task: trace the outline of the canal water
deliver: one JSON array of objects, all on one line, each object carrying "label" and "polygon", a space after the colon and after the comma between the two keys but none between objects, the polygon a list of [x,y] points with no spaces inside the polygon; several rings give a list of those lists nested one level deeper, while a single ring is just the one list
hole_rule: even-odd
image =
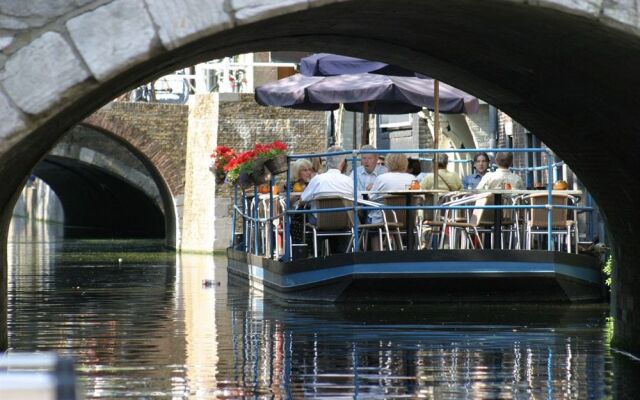
[{"label": "canal water", "polygon": [[9,255],[9,351],[53,351],[74,357],[85,398],[165,398],[180,399],[257,398],[264,399],[333,398],[381,399],[386,398],[487,399],[501,398],[536,399],[634,398],[639,388],[640,363],[609,348],[611,330],[605,305],[437,305],[390,304],[354,305],[291,304],[270,301],[260,292],[227,277],[224,256],[184,255],[163,251],[160,242],[132,241],[61,240],[59,225],[36,226],[15,219],[10,232]]}]

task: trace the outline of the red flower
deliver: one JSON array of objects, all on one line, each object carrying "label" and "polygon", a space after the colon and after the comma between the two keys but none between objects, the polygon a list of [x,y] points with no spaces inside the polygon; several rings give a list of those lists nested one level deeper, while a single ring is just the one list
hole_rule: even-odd
[{"label": "red flower", "polygon": [[283,152],[287,150],[288,146],[284,143],[278,140],[275,140],[271,145],[272,148],[279,151]]}]

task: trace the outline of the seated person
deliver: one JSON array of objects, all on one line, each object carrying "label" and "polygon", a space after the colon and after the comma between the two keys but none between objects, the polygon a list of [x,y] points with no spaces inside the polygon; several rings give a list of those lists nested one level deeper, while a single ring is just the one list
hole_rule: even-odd
[{"label": "seated person", "polygon": [[291,171],[290,175],[291,181],[291,188],[292,192],[302,192],[307,186],[309,182],[315,174],[312,165],[311,161],[307,159],[297,159],[291,166]]},{"label": "seated person", "polygon": [[421,163],[419,159],[410,158],[409,157],[408,162],[407,172],[415,176],[414,180],[419,180],[417,181],[421,182],[427,174],[426,172],[422,172],[422,167]]},{"label": "seated person", "polygon": [[[315,208],[315,199],[323,197],[327,197],[340,195],[353,196],[353,178],[344,175],[347,163],[345,154],[326,157],[326,165],[327,171],[312,178],[300,197],[301,202],[310,204],[311,209]],[[332,253],[345,251],[349,239],[343,236],[337,236],[329,240]],[[340,146],[333,146],[327,150],[328,153],[339,152],[343,150]],[[311,223],[314,218],[308,217]]]},{"label": "seated person", "polygon": [[496,155],[496,163],[498,167],[496,171],[486,173],[480,181],[477,187],[479,189],[503,189],[506,182],[509,183],[512,189],[516,189],[519,190],[524,189],[524,184],[522,178],[509,170],[513,162],[513,154],[510,152],[498,152]]},{"label": "seated person", "polygon": [[408,158],[408,161],[407,172],[417,177],[422,171],[421,165],[419,160],[414,158]]},{"label": "seated person", "polygon": [[[300,193],[305,189],[314,174],[312,167],[312,162],[307,159],[297,159],[291,166],[291,171],[290,175],[291,179],[291,192]],[[300,243],[304,242],[304,234],[305,214],[292,214],[290,221],[290,230],[293,243]],[[291,195],[291,204],[294,204],[298,199],[299,197]],[[299,204],[295,204],[293,208],[300,209],[305,208]]]},{"label": "seated person", "polygon": [[[438,154],[438,189],[445,189],[451,191],[456,191],[461,189],[462,185],[459,175],[457,173],[447,170],[448,158],[447,154]],[[421,188],[427,190],[434,189],[434,173],[428,173],[421,183]]]},{"label": "seated person", "polygon": [[473,159],[473,165],[471,174],[463,177],[462,182],[464,189],[473,189],[477,188],[479,183],[484,175],[488,172],[490,161],[488,154],[484,152],[479,152],[481,153],[476,153]]},{"label": "seated person", "polygon": [[[360,155],[361,165],[356,170],[358,188],[357,186],[358,192],[371,190],[371,188],[376,177],[386,172],[387,170],[384,165],[378,165],[378,156],[375,154],[367,154],[365,153]],[[369,145],[363,145],[359,150],[376,150],[375,146]],[[350,176],[353,180],[353,170]]]},{"label": "seated person", "polygon": [[[326,157],[326,165],[327,171],[312,178],[303,192],[300,199],[303,202],[310,202],[319,197],[323,197],[341,195],[353,196],[353,179],[343,174],[347,166],[346,155],[342,154],[341,155],[329,156]],[[333,146],[326,152],[339,152],[344,150],[338,146]]]},{"label": "seated person", "polygon": [[324,172],[324,170],[321,157],[312,157],[311,160],[313,173],[314,177],[317,174]]},{"label": "seated person", "polygon": [[[406,172],[408,163],[408,158],[403,154],[395,153],[387,155],[385,162],[389,172],[382,174],[375,179],[371,191],[387,192],[397,190],[403,190],[415,180],[415,176]],[[370,223],[383,223],[383,218],[382,211],[374,210],[369,212],[369,219]],[[373,193],[369,196],[372,201],[378,201],[384,197],[385,193]]]}]

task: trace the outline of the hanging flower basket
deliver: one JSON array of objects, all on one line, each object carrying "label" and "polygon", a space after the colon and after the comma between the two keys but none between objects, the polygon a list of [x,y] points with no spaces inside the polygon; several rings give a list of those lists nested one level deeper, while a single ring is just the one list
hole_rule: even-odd
[{"label": "hanging flower basket", "polygon": [[215,171],[215,181],[217,185],[220,185],[225,183],[226,175],[223,171]]},{"label": "hanging flower basket", "polygon": [[253,167],[250,175],[253,182],[257,185],[263,184],[269,182],[271,178],[271,175],[268,170],[265,169],[265,159],[261,158],[258,158],[253,161]]},{"label": "hanging flower basket", "polygon": [[[215,182],[219,185],[224,183],[227,176],[227,171],[232,166],[228,165],[231,164],[237,156],[235,151],[225,146],[217,146],[213,153],[211,155],[211,161],[209,166],[209,170],[214,174],[215,178]],[[233,180],[233,177],[230,178]]]},{"label": "hanging flower basket", "polygon": [[287,172],[288,169],[287,156],[286,154],[281,154],[276,156],[265,161],[265,167],[272,173],[270,174],[276,175]]},{"label": "hanging flower basket", "polygon": [[238,180],[237,182],[240,187],[244,189],[247,189],[253,186],[254,184],[253,180],[251,176],[248,172],[242,171],[239,175]]}]

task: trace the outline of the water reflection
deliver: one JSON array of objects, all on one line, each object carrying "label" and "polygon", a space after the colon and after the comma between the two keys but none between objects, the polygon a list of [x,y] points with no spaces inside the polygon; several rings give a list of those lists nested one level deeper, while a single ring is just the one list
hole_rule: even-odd
[{"label": "water reflection", "polygon": [[606,307],[589,305],[567,306],[508,305],[487,307],[394,305],[340,306],[285,304],[265,299],[262,293],[227,278],[224,258],[195,255],[178,255],[162,251],[159,242],[61,241],[41,233],[27,235],[19,229],[9,246],[11,275],[9,289],[9,343],[12,350],[52,350],[76,356],[87,398],[276,398],[524,398],[595,398],[623,396],[638,389],[639,363],[612,353],[605,343]]},{"label": "water reflection", "polygon": [[516,306],[467,307],[445,306],[371,307],[367,309],[301,306],[284,308],[280,305],[265,303],[254,309],[259,293],[248,290],[248,301],[242,302],[244,296],[236,294],[230,302],[233,313],[232,323],[241,340],[231,341],[234,352],[232,368],[239,380],[252,389],[252,395],[266,389],[285,398],[347,396],[366,398],[564,398],[603,397],[605,393],[606,361],[611,358],[602,341],[605,309],[591,306],[558,307]]}]

